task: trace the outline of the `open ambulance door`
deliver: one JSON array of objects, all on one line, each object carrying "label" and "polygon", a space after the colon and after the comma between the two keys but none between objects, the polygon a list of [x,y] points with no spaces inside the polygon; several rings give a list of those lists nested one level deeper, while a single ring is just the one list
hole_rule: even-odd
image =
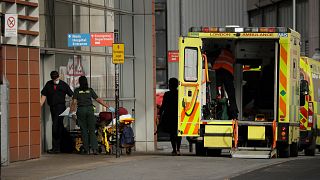
[{"label": "open ambulance door", "polygon": [[179,92],[178,101],[178,136],[199,136],[200,121],[201,115],[201,89],[202,57],[201,52],[202,40],[199,38],[179,37],[179,81],[180,83],[178,88]]}]

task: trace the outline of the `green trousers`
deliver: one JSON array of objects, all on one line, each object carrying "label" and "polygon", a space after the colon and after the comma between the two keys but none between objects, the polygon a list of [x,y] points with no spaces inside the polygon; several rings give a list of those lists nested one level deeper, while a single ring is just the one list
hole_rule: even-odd
[{"label": "green trousers", "polygon": [[98,149],[98,144],[97,139],[95,134],[96,118],[94,115],[94,110],[92,106],[81,106],[83,107],[78,107],[77,112],[77,118],[79,126],[80,126],[82,137],[84,149],[87,151],[89,151],[89,147],[90,145],[91,149],[96,150]]}]

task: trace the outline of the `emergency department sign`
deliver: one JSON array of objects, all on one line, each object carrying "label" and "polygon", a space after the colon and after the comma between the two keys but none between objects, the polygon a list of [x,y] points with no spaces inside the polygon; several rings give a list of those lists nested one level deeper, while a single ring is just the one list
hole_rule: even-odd
[{"label": "emergency department sign", "polygon": [[17,28],[18,24],[17,19],[17,14],[5,14],[5,26],[4,33],[5,37],[17,37]]},{"label": "emergency department sign", "polygon": [[113,64],[123,64],[124,62],[124,44],[120,43],[122,44],[118,43],[114,43],[113,46],[113,53],[112,58],[113,56],[112,60]]}]

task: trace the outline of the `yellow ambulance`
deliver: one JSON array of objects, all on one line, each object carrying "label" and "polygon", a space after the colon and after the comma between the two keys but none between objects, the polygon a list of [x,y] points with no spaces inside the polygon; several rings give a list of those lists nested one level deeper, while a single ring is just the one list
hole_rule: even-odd
[{"label": "yellow ambulance", "polygon": [[[246,158],[264,158],[298,156],[298,150],[300,117],[300,75],[299,71],[300,49],[300,34],[292,29],[281,27],[248,27],[229,26],[225,27],[191,27],[187,36],[179,38],[179,89],[178,106],[178,136],[184,136],[196,143],[196,155],[216,155],[230,151],[231,157]],[[230,119],[229,110],[230,101],[224,87],[217,86],[215,70],[212,68],[214,64],[216,55],[226,46],[230,47],[235,60],[234,67],[234,81],[236,102],[239,113],[236,120]]]},{"label": "yellow ambulance", "polygon": [[316,148],[320,146],[320,130],[318,125],[320,122],[320,115],[318,114],[320,106],[319,107],[320,95],[320,62],[316,60],[306,57],[301,57],[300,62],[300,73],[301,85],[300,92],[301,90],[300,105],[301,105],[300,110],[300,137],[299,146],[300,150],[304,150],[304,154],[308,156],[314,156]]}]

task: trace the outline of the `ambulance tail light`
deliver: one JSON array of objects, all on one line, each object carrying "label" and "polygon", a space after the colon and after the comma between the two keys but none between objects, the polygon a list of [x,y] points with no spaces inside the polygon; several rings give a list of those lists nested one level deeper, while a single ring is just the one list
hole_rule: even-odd
[{"label": "ambulance tail light", "polygon": [[308,105],[308,127],[312,127],[313,125],[313,113],[314,115],[313,106],[313,102],[309,102]]},{"label": "ambulance tail light", "polygon": [[278,140],[282,141],[286,141],[288,140],[289,126],[287,123],[282,123],[278,124]]}]

